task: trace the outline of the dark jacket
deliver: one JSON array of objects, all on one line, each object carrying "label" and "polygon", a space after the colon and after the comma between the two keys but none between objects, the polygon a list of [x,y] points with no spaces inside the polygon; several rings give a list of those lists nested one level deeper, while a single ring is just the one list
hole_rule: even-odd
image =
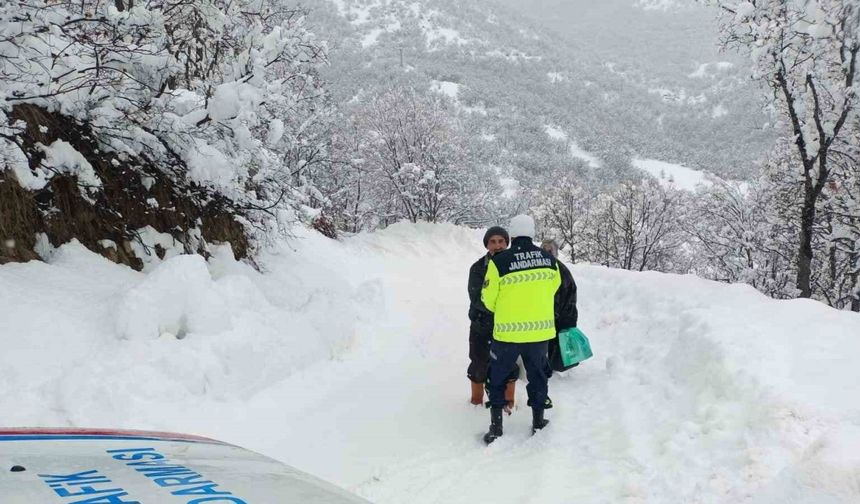
[{"label": "dark jacket", "polygon": [[[578,321],[578,312],[576,306],[576,300],[577,288],[574,280],[568,268],[558,260],[558,264],[562,282],[560,287],[556,294],[555,303],[556,332],[576,326]],[[553,371],[564,371],[569,369],[578,365],[566,366],[562,362],[558,339],[558,336],[550,342],[548,350],[548,358],[550,366]]]},{"label": "dark jacket", "polygon": [[576,305],[577,295],[577,287],[570,271],[564,264],[559,261],[557,262],[561,276],[562,283],[555,297],[555,306],[556,332],[566,329],[577,326],[578,317],[578,313]]},{"label": "dark jacket", "polygon": [[470,300],[469,319],[474,323],[491,327],[493,326],[493,314],[486,309],[481,300],[481,293],[490,256],[486,254],[478,260],[470,267],[468,283],[468,292]]}]

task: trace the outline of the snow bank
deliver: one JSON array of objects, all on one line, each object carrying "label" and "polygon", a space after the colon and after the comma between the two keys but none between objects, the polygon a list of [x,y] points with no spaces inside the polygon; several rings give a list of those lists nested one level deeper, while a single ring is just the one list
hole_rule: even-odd
[{"label": "snow bank", "polygon": [[689,78],[697,78],[699,79],[708,77],[710,78],[714,78],[721,72],[729,70],[735,67],[733,63],[725,61],[721,61],[717,62],[712,62],[699,64],[696,70],[688,75]]},{"label": "snow bank", "polygon": [[447,81],[440,81],[433,80],[431,83],[431,91],[442,94],[456,101],[458,98],[460,88],[460,84],[458,83]]},{"label": "snow bank", "polygon": [[597,157],[591,153],[583,149],[575,142],[571,140],[569,149],[572,157],[583,160],[590,166],[593,168],[600,168],[602,165],[602,161]]},{"label": "snow bank", "polygon": [[155,338],[161,335],[181,339],[190,333],[216,333],[233,328],[228,313],[229,308],[223,296],[219,296],[203,258],[195,255],[182,255],[168,260],[161,264],[139,284],[124,294],[118,303],[116,321],[116,334],[122,338],[146,340]]},{"label": "snow bank", "polygon": [[673,186],[679,189],[684,189],[690,191],[694,191],[698,185],[711,185],[704,172],[685,167],[680,165],[652,159],[644,159],[634,158],[631,163],[636,167],[649,173],[656,178],[662,185]]},{"label": "snow bank", "polygon": [[717,118],[726,116],[729,112],[727,108],[722,104],[718,104],[717,106],[713,107],[712,112],[712,118]]},{"label": "snow bank", "polygon": [[551,139],[561,141],[567,140],[568,136],[566,132],[555,126],[551,125],[545,125],[545,132]]},{"label": "snow bank", "polygon": [[821,504],[857,502],[860,495],[860,426],[839,426],[819,437],[799,458],[795,464],[788,465],[752,502],[764,503],[789,502],[803,504]]},{"label": "snow bank", "polygon": [[322,264],[309,269],[299,261],[293,261],[297,267],[280,269],[279,274],[261,275],[248,266],[234,261],[226,247],[207,263],[200,256],[182,255],[167,259],[146,274],[137,273],[92,254],[76,242],[59,248],[48,257],[48,263],[13,264],[0,268],[0,305],[16,307],[0,314],[3,346],[8,349],[0,360],[6,386],[0,394],[9,405],[0,421],[5,425],[157,425],[161,421],[152,412],[168,409],[182,410],[189,402],[233,399],[253,392],[317,361],[329,359],[345,351],[354,335],[355,312],[368,309],[365,293],[357,294],[350,285],[338,282]]},{"label": "snow bank", "polygon": [[584,161],[593,168],[599,168],[603,165],[599,158],[581,148],[576,142],[569,138],[568,134],[564,130],[552,125],[546,125],[544,126],[546,134],[549,138],[555,141],[563,141],[569,144],[570,155],[576,159],[580,159]]},{"label": "snow bank", "polygon": [[683,0],[634,0],[633,7],[648,11],[657,11],[674,12],[685,8],[689,8],[692,2],[686,2]]},{"label": "snow bank", "polygon": [[485,409],[468,407],[466,278],[469,265],[482,255],[481,232],[448,225],[399,224],[377,233],[364,233],[336,242],[305,231],[260,258],[262,275],[220,249],[208,263],[197,257],[173,256],[146,273],[136,273],[69,243],[48,255],[48,262],[0,265],[0,403],[0,425],[123,427],[192,432],[246,446],[348,487],[378,503],[571,502],[677,503],[684,502],[779,504],[784,502],[852,504],[859,501],[860,389],[855,360],[860,351],[860,317],[807,300],[774,301],[745,285],[725,285],[689,276],[627,272],[585,265],[571,267],[579,288],[580,327],[590,336],[596,357],[574,370],[551,378],[551,427],[531,438],[524,385],[517,385],[518,410],[505,420],[505,436],[488,448],[479,441],[489,419]]}]

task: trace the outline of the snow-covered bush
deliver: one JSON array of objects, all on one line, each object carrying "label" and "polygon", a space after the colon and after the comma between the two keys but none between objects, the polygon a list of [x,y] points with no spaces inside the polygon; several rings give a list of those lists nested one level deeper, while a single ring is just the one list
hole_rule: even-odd
[{"label": "snow-covered bush", "polygon": [[[310,188],[302,181],[303,170],[319,160],[324,142],[320,131],[327,108],[317,70],[325,61],[325,46],[316,42],[303,25],[303,12],[276,1],[248,0],[50,1],[4,2],[0,10],[0,173],[31,190],[41,190],[56,175],[73,176],[84,198],[95,202],[105,195],[99,196],[106,169],[133,175],[148,188],[162,178],[195,199],[195,205],[234,216],[247,229],[269,233],[285,209],[302,202]],[[26,108],[59,116],[79,129],[81,138],[66,138],[64,129],[42,124],[22,112]],[[33,140],[43,134],[51,144]]]}]

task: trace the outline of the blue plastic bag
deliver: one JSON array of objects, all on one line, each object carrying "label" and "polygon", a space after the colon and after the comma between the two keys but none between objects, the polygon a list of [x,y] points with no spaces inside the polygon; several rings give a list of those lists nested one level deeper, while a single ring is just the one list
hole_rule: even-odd
[{"label": "blue plastic bag", "polygon": [[589,341],[582,331],[578,328],[574,328],[566,329],[559,332],[558,338],[562,361],[565,366],[569,366],[583,361],[593,356]]}]

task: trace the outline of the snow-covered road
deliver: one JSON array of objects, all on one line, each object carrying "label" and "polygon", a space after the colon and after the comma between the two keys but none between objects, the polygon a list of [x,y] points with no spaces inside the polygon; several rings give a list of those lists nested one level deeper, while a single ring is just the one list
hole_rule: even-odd
[{"label": "snow-covered road", "polygon": [[488,448],[479,440],[489,421],[488,411],[468,405],[466,291],[467,267],[481,254],[480,233],[452,226],[400,224],[379,233],[355,236],[339,243],[308,233],[262,258],[263,275],[220,255],[207,264],[197,257],[175,257],[148,274],[134,273],[73,246],[62,247],[48,263],[0,266],[0,424],[141,428],[193,432],[245,446],[347,487],[377,503],[754,503],[855,504],[860,501],[860,377],[855,362],[860,354],[860,315],[835,311],[812,301],[773,301],[746,286],[728,286],[688,276],[625,272],[590,266],[572,267],[579,287],[580,325],[592,340],[595,358],[549,383],[555,408],[547,412],[552,425],[532,438],[523,382],[518,386],[518,409],[505,420],[505,436]]}]

